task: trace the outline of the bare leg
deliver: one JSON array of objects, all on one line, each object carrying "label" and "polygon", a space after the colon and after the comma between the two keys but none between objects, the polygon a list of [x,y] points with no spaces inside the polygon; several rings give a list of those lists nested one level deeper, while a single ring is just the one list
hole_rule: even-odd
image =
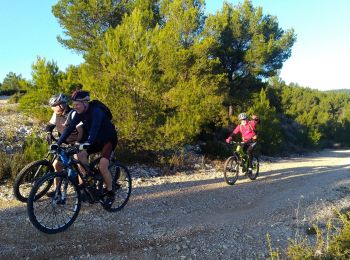
[{"label": "bare leg", "polygon": [[[53,166],[55,170],[55,172],[61,172],[63,169],[63,167],[61,163],[56,159],[55,161],[54,159]],[[54,187],[57,187],[58,181],[56,177],[54,180]]]},{"label": "bare leg", "polygon": [[109,164],[109,160],[105,158],[102,157],[100,160],[99,165],[99,169],[102,176],[106,185],[107,191],[112,191],[112,179],[111,174],[108,168]]},{"label": "bare leg", "polygon": [[[84,164],[87,165],[88,165],[89,161],[88,163],[88,153],[86,151],[82,151],[78,153],[79,154],[74,155],[74,157]],[[86,170],[79,164],[78,166],[81,173],[85,176],[86,174]],[[79,175],[79,184],[82,184],[82,181]]]}]

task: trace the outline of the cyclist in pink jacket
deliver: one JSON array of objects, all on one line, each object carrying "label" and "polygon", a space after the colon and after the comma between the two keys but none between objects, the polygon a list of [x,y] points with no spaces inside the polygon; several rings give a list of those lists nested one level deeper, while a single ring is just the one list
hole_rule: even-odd
[{"label": "cyclist in pink jacket", "polygon": [[252,170],[252,165],[253,151],[256,145],[257,140],[256,127],[256,126],[259,122],[259,117],[255,115],[252,116],[252,120],[249,121],[246,113],[240,113],[238,117],[239,121],[240,119],[240,124],[235,128],[231,134],[226,140],[227,144],[228,143],[232,140],[233,135],[235,135],[241,132],[243,144],[243,149],[248,155],[249,168],[248,171],[251,172]]}]

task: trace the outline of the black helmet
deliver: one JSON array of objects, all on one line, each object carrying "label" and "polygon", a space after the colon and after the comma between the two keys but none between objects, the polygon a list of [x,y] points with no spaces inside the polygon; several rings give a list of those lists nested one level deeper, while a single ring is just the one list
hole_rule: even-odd
[{"label": "black helmet", "polygon": [[74,101],[89,101],[90,99],[90,93],[87,91],[79,90],[77,90],[73,92],[71,96],[71,100]]},{"label": "black helmet", "polygon": [[64,94],[60,93],[58,94],[57,94],[51,97],[49,101],[49,105],[52,107],[57,106],[63,104],[67,104],[67,98]]}]

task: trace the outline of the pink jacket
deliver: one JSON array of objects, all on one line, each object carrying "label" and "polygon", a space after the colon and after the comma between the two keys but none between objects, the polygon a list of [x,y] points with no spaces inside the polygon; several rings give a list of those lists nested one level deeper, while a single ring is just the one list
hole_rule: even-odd
[{"label": "pink jacket", "polygon": [[256,138],[256,122],[253,120],[249,121],[248,121],[246,125],[242,125],[240,124],[236,127],[231,135],[235,135],[239,133],[241,133],[243,141],[243,142],[247,142],[251,140],[251,139],[255,140]]}]

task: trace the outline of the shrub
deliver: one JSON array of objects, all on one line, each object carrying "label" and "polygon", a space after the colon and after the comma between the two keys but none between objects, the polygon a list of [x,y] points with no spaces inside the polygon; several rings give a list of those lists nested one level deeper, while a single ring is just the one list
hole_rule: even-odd
[{"label": "shrub", "polygon": [[11,175],[11,162],[12,164],[11,156],[8,155],[4,152],[0,152],[0,162],[1,160],[0,169],[0,180],[2,180],[9,179]]},{"label": "shrub", "polygon": [[23,167],[29,163],[33,161],[38,160],[44,157],[47,152],[47,144],[39,137],[33,134],[27,138],[23,146],[23,150],[10,155],[4,152],[0,152],[0,158],[1,162],[0,167],[0,180],[14,180],[16,176]]},{"label": "shrub", "polygon": [[[326,234],[322,233],[322,232],[318,227],[314,227],[316,234],[316,241],[315,245],[311,245],[306,238],[301,241],[291,241],[289,246],[287,250],[288,257],[291,259],[350,259],[350,212],[344,214],[339,214],[339,218],[342,224],[342,228],[336,228],[329,220],[327,227]],[[338,233],[332,234],[332,230]]]},{"label": "shrub", "polygon": [[33,135],[28,136],[24,144],[23,149],[24,149],[23,154],[23,159],[27,162],[31,162],[43,158],[47,152],[48,149],[46,141],[45,143],[42,138],[35,135],[36,134],[31,134]]},{"label": "shrub", "polygon": [[41,121],[45,121],[45,122],[49,121],[51,113],[50,107],[46,106],[43,105],[47,103],[47,101],[50,96],[50,94],[43,91],[41,92],[32,90],[32,91],[27,92],[27,94],[23,96],[19,99],[19,109],[23,111],[24,113],[29,114],[33,117],[34,117]]},{"label": "shrub", "polygon": [[200,147],[203,154],[207,155],[210,157],[224,159],[232,155],[233,150],[233,146],[222,142],[214,141],[208,141],[203,144]]}]

